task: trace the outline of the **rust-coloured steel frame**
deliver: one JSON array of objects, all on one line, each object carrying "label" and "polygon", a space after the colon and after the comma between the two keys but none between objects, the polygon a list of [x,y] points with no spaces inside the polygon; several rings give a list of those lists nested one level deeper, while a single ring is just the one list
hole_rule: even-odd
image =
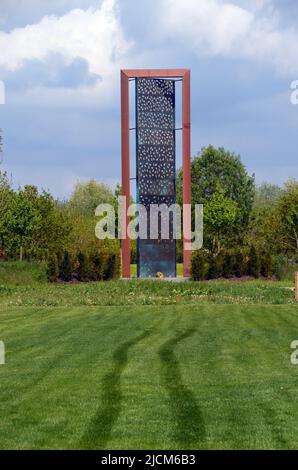
[{"label": "rust-coloured steel frame", "polygon": [[[182,160],[183,182],[183,204],[191,205],[191,160],[190,156],[191,148],[190,104],[190,69],[157,69],[153,70],[139,69],[135,70],[121,70],[121,144],[122,166],[122,193],[126,202],[126,206],[122,213],[122,226],[125,231],[124,238],[122,241],[122,276],[126,278],[130,278],[130,239],[127,235],[127,229],[129,222],[129,217],[126,210],[130,203],[130,151],[129,120],[129,79],[136,78],[182,78]],[[189,240],[191,229],[191,224],[190,211],[183,211],[183,273],[184,277],[190,277],[190,272],[191,252],[187,247]],[[185,234],[190,234],[186,238]]]}]

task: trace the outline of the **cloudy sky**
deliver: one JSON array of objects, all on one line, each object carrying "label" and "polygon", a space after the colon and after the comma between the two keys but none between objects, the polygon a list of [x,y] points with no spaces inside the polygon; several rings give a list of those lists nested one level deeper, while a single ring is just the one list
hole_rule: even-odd
[{"label": "cloudy sky", "polygon": [[120,137],[119,72],[121,68],[192,68],[192,155],[196,154],[202,147],[211,144],[224,147],[239,154],[250,172],[255,173],[257,182],[269,181],[281,184],[288,177],[298,177],[297,143],[298,139],[298,107],[290,103],[290,83],[298,78],[298,0],[64,0],[0,0],[0,78],[6,85],[6,104],[0,106],[0,127],[3,131],[4,143],[3,161],[0,167],[12,174],[15,186],[29,182],[50,190],[59,197],[67,196],[76,181],[94,178],[115,185],[120,179]]}]

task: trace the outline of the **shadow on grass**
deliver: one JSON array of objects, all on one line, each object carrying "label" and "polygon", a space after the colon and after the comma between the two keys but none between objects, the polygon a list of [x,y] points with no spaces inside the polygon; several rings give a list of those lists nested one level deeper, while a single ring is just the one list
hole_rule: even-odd
[{"label": "shadow on grass", "polygon": [[121,412],[121,403],[122,399],[121,386],[121,375],[127,364],[128,360],[128,351],[134,346],[151,334],[151,330],[147,330],[135,338],[125,342],[116,349],[113,355],[113,361],[114,365],[112,370],[104,376],[102,388],[102,406],[98,409],[98,413],[93,418],[89,426],[80,443],[80,447],[86,449],[104,449],[110,439],[113,428]]},{"label": "shadow on grass", "polygon": [[159,350],[160,359],[162,363],[161,374],[162,381],[168,393],[171,403],[171,409],[175,422],[175,433],[174,431],[175,448],[184,449],[190,447],[197,443],[201,443],[205,441],[205,427],[203,417],[192,392],[183,384],[181,375],[179,369],[179,362],[174,354],[174,350],[178,343],[186,339],[194,333],[195,329],[189,329],[183,332],[177,333],[175,337],[170,339],[161,346]]}]

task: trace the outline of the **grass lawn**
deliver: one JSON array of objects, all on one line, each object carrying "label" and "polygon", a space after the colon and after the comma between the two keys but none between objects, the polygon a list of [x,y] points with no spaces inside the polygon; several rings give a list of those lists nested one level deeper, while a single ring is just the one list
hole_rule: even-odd
[{"label": "grass lawn", "polygon": [[297,403],[298,367],[290,364],[291,342],[298,338],[298,310],[291,291],[282,288],[282,284],[258,281],[248,282],[173,283],[156,281],[128,281],[75,285],[46,285],[42,267],[23,267],[14,275],[15,266],[2,263],[0,267],[0,338],[6,345],[6,364],[0,367],[0,449],[188,449],[293,449],[298,447],[298,408]]}]

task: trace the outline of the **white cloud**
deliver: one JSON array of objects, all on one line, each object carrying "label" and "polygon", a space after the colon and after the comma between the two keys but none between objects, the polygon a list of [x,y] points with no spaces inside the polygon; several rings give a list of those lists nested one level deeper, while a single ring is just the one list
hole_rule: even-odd
[{"label": "white cloud", "polygon": [[291,76],[298,72],[297,48],[298,44],[298,29],[291,27],[282,30],[279,21],[279,14],[270,0],[260,0],[259,2],[242,0],[227,1],[223,0],[176,0],[161,0],[163,9],[163,27],[167,34],[183,40],[199,54],[232,58],[258,60],[273,64],[280,73]]},{"label": "white cloud", "polygon": [[75,58],[80,57],[86,60],[89,66],[90,72],[96,73],[105,78],[109,78],[117,66],[118,61],[128,52],[130,45],[125,39],[122,30],[118,15],[117,0],[104,0],[99,8],[88,8],[87,10],[77,9],[72,10],[62,16],[45,16],[37,23],[28,25],[24,27],[15,29],[8,33],[0,31],[0,67],[10,71],[18,70],[28,60],[45,60],[50,53],[57,53],[64,57],[66,64],[71,63]]},{"label": "white cloud", "polygon": [[[130,52],[133,44],[125,38],[119,16],[118,0],[103,0],[98,8],[92,7],[85,10],[81,9],[74,9],[61,16],[45,16],[37,23],[14,29],[10,33],[0,32],[0,71],[3,77],[7,77],[7,84],[10,104],[18,106],[45,107],[99,107],[104,108],[111,105],[118,97],[119,83],[119,69],[130,64],[131,60]],[[85,59],[89,73],[98,75],[100,79],[92,87],[83,83],[76,89],[65,88],[59,86],[50,88],[44,84],[42,76],[32,77],[32,83],[28,88],[26,83],[21,83],[16,91],[10,87],[10,77],[18,76],[15,72],[26,70],[24,66],[36,61],[43,61],[50,75],[51,69],[49,60],[54,54],[62,58],[66,66],[70,66],[77,58]]]}]

